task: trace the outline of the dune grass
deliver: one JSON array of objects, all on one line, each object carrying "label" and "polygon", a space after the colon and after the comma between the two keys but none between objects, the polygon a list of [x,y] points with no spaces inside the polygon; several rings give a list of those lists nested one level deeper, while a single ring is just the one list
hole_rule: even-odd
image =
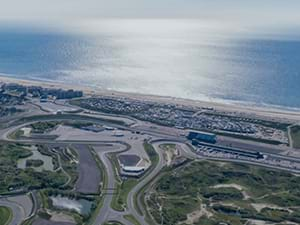
[{"label": "dune grass", "polygon": [[[286,221],[290,221],[296,223],[300,223],[300,194],[299,189],[300,177],[284,171],[268,169],[262,167],[233,163],[202,161],[197,161],[165,173],[154,186],[147,201],[148,210],[158,225],[162,222],[167,225],[185,221],[188,214],[193,213],[197,214],[201,211],[201,220],[192,224],[202,225],[205,218],[206,224],[216,224],[220,223],[235,224],[244,224],[245,220],[251,219],[279,223]],[[264,205],[259,212],[252,204]],[[209,219],[206,215],[210,215]],[[203,212],[203,205],[205,209]]]}]

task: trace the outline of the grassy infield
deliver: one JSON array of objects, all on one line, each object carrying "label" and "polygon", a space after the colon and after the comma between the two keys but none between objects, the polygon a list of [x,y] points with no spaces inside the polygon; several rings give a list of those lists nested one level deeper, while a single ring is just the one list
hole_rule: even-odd
[{"label": "grassy infield", "polygon": [[11,209],[7,208],[9,207],[0,206],[0,225],[5,225],[9,224],[10,220],[11,222],[12,217],[12,213]]},{"label": "grassy infield", "polygon": [[121,180],[118,174],[119,166],[117,159],[117,154],[113,153],[109,155],[109,156],[113,166],[113,167],[117,169],[113,171],[115,172],[114,174],[117,181],[116,186],[116,190],[115,190],[111,204],[111,206],[114,210],[119,211],[124,211],[126,206],[127,197],[131,189],[137,184],[138,180],[133,178],[130,178],[126,180]]}]

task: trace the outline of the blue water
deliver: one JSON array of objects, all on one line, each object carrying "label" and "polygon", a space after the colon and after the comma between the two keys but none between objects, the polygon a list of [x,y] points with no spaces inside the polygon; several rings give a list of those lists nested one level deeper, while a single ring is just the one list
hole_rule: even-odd
[{"label": "blue water", "polygon": [[258,105],[271,105],[283,107],[300,108],[300,41],[294,38],[281,38],[280,36],[247,34],[233,30],[217,27],[205,26],[201,23],[185,21],[115,21],[105,21],[88,28],[63,32],[51,30],[9,29],[0,27],[0,73],[6,76],[13,76],[18,78],[61,82],[70,84],[83,85],[101,89],[162,95],[212,101],[241,102]]}]

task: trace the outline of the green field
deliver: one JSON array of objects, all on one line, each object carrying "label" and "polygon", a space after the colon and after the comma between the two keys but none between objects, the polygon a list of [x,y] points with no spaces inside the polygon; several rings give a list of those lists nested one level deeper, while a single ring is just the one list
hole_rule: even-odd
[{"label": "green field", "polygon": [[[134,194],[134,204],[135,208],[140,215],[144,215],[145,213],[145,219],[148,224],[152,224],[151,222],[150,216],[148,210],[142,210],[146,208],[145,197],[145,191],[149,185],[152,181],[153,180],[151,180],[141,188],[138,192]],[[151,165],[146,174],[150,174],[156,167],[158,163],[159,159],[159,156],[155,150],[152,144],[148,143],[149,142],[144,142],[144,148],[149,157],[151,161]]]},{"label": "green field", "polygon": [[124,218],[129,221],[133,224],[136,225],[140,225],[139,221],[137,221],[135,217],[133,215],[129,214],[128,215],[124,215]]},{"label": "green field", "polygon": [[9,223],[12,218],[12,213],[11,209],[7,208],[9,207],[0,206],[0,225],[5,225],[9,224]]},{"label": "green field", "polygon": [[109,153],[109,158],[114,168],[117,168],[114,171],[115,180],[117,181],[115,185],[115,189],[111,204],[111,208],[117,211],[124,211],[124,208],[126,204],[126,199],[125,201],[121,200],[126,197],[124,195],[122,192],[121,186],[123,181],[122,181],[117,172],[117,169],[119,172],[119,164],[117,158],[117,153],[111,153],[110,155]]},{"label": "green field", "polygon": [[114,196],[112,202],[112,208],[118,211],[124,211],[126,207],[127,203],[127,198],[129,193],[134,186],[138,183],[138,179],[134,178],[127,178],[129,179],[123,180],[117,184],[117,192]]},{"label": "green field", "polygon": [[155,150],[153,146],[147,142],[144,142],[144,148],[149,157],[149,158],[151,162],[151,166],[150,170],[151,168],[153,169],[155,168],[159,160],[159,157]]},{"label": "green field", "polygon": [[166,171],[150,192],[147,199],[147,204],[148,210],[159,225],[163,219],[163,224],[175,224],[179,222],[183,224],[188,224],[192,221],[193,224],[214,224],[225,223],[235,225],[245,224],[247,220],[261,220],[280,224],[284,222],[289,222],[300,223],[300,177],[291,174],[287,172],[272,170],[259,167],[237,164],[202,161],[200,162],[193,162],[172,171]]},{"label": "green field", "polygon": [[44,133],[52,130],[60,123],[56,121],[43,121],[41,122],[37,122],[30,125],[30,128],[32,128],[32,132],[35,133]]},{"label": "green field", "polygon": [[300,148],[300,125],[298,125],[290,127],[290,133],[293,145],[292,147],[296,148]]}]

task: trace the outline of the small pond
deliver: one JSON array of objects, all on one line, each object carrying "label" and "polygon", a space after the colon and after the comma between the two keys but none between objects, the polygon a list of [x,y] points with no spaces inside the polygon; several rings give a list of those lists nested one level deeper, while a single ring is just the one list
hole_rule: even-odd
[{"label": "small pond", "polygon": [[49,198],[53,201],[52,202],[53,206],[57,208],[70,210],[74,210],[79,213],[83,215],[86,215],[90,213],[93,202],[83,199],[71,199],[67,197],[57,196],[53,196]]}]

